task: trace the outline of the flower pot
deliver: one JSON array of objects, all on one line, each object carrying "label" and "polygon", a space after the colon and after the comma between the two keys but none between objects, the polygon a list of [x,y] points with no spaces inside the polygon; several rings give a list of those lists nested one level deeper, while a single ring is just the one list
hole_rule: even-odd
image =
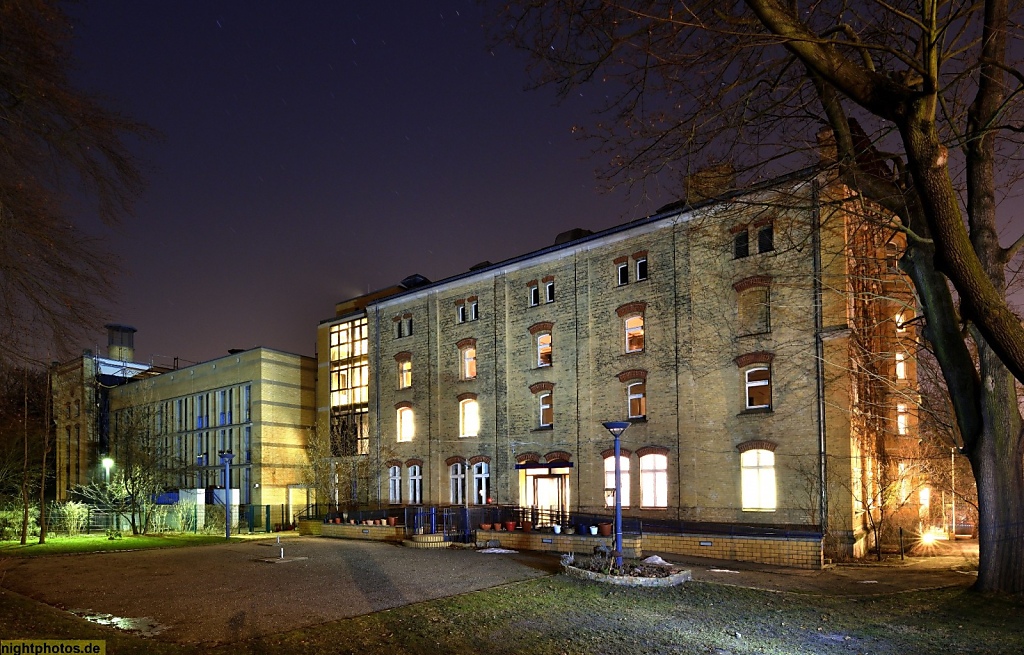
[{"label": "flower pot", "polygon": [[515,530],[516,526],[516,522],[514,521],[506,521],[505,524],[505,529],[510,532]]},{"label": "flower pot", "polygon": [[397,517],[391,516],[392,517],[387,517],[387,525],[392,527],[396,526],[397,522]]},{"label": "flower pot", "polygon": [[590,531],[590,534],[594,536],[598,535],[598,526],[594,525],[593,525],[589,527]]},{"label": "flower pot", "polygon": [[557,524],[553,526],[553,530],[556,535],[561,533],[561,526]]},{"label": "flower pot", "polygon": [[612,523],[600,523],[598,526],[600,536],[604,536],[606,537],[611,535],[612,529]]},{"label": "flower pot", "polygon": [[356,524],[356,520],[352,519],[350,519],[349,522],[349,524],[354,525]]},{"label": "flower pot", "polygon": [[337,517],[333,519],[333,523],[336,524],[340,524],[341,522],[341,518],[337,518]]},{"label": "flower pot", "polygon": [[575,534],[576,533],[576,529],[575,527],[570,525],[571,526],[567,526],[565,530],[566,534],[571,535]]},{"label": "flower pot", "polygon": [[479,526],[481,530],[491,530],[492,526],[492,524],[488,523],[481,523],[480,526]]},{"label": "flower pot", "polygon": [[532,530],[533,525],[531,521],[523,521],[522,524],[522,528],[524,532],[531,532]]}]

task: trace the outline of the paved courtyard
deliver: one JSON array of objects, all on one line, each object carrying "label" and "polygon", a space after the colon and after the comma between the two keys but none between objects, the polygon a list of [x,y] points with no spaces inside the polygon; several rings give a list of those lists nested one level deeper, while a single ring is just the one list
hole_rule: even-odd
[{"label": "paved courtyard", "polygon": [[255,637],[547,575],[557,570],[558,558],[538,554],[488,555],[469,550],[425,550],[368,542],[302,537],[282,539],[286,557],[307,559],[274,564],[261,561],[281,554],[272,539],[246,541],[214,546],[41,558],[13,558],[0,560],[0,584],[26,596],[80,614],[99,613],[134,619],[149,618],[158,623],[159,639],[187,642],[218,642]]}]

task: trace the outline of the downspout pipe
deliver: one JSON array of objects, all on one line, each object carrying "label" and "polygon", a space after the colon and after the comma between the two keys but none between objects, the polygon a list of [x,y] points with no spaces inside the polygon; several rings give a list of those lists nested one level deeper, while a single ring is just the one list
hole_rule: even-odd
[{"label": "downspout pipe", "polygon": [[818,461],[819,487],[819,523],[822,534],[826,534],[828,510],[826,439],[825,413],[826,409],[824,371],[823,320],[822,280],[820,191],[818,178],[814,177],[811,183],[811,218],[812,222],[814,319],[815,339],[815,354],[819,463]]}]

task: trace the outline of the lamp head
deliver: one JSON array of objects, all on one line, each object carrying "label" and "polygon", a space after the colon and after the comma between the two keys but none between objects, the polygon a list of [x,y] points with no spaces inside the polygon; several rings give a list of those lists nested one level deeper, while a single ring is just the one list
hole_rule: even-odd
[{"label": "lamp head", "polygon": [[609,421],[602,424],[614,437],[618,437],[632,424],[625,421]]}]

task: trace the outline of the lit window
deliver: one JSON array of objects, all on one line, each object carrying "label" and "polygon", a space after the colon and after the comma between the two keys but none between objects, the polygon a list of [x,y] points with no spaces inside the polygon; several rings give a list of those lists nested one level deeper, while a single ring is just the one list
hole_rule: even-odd
[{"label": "lit window", "polygon": [[636,275],[636,281],[642,281],[648,279],[648,263],[646,257],[642,257],[637,259],[635,263]]},{"label": "lit window", "polygon": [[466,308],[464,304],[460,304],[456,306],[457,318],[457,323],[464,323],[466,320]]},{"label": "lit window", "polygon": [[902,403],[897,405],[897,431],[899,435],[908,435],[908,420],[907,405]]},{"label": "lit window", "polygon": [[422,469],[420,465],[413,465],[408,468],[408,488],[409,495],[408,503],[416,505],[421,504],[422,500]]},{"label": "lit window", "polygon": [[551,366],[552,362],[552,337],[550,333],[542,333],[537,336],[537,367],[544,367]]},{"label": "lit window", "polygon": [[748,257],[749,253],[749,236],[746,230],[743,230],[735,235],[733,240],[734,258],[737,259]]},{"label": "lit window", "polygon": [[746,379],[745,387],[746,389],[746,409],[758,409],[771,407],[771,379],[769,367],[759,367],[748,370],[745,375]]},{"label": "lit window", "polygon": [[539,427],[548,427],[553,425],[553,397],[551,392],[543,392],[538,396],[539,404]]},{"label": "lit window", "polygon": [[414,416],[412,408],[408,407],[402,407],[397,410],[397,440],[400,442],[408,442],[413,440],[414,434]]},{"label": "lit window", "polygon": [[488,504],[490,499],[489,484],[489,464],[485,462],[479,462],[473,466],[473,504]]},{"label": "lit window", "polygon": [[906,357],[904,353],[895,353],[895,372],[897,380],[907,380],[907,366],[905,357]]},{"label": "lit window", "polygon": [[889,270],[894,271],[898,269],[899,251],[897,244],[892,242],[888,242],[885,247],[885,254],[886,266]]},{"label": "lit window", "polygon": [[460,402],[460,437],[473,437],[478,436],[480,426],[479,409],[477,400],[473,399],[465,399]]},{"label": "lit window", "polygon": [[646,385],[645,381],[638,381],[628,385],[627,389],[628,407],[628,418],[642,418],[646,417]]},{"label": "lit window", "polygon": [[906,317],[904,312],[897,312],[894,317],[894,321],[896,326],[896,330],[898,333],[902,333],[906,332]]},{"label": "lit window", "polygon": [[540,304],[540,294],[539,287],[535,284],[528,286],[529,292],[529,302],[530,306],[536,306]]},{"label": "lit window", "polygon": [[620,286],[628,284],[629,280],[629,271],[627,263],[622,263],[617,266],[617,281]]},{"label": "lit window", "polygon": [[758,232],[758,252],[761,253],[769,252],[774,250],[774,241],[773,226],[769,224],[761,228]]},{"label": "lit window", "polygon": [[548,282],[545,286],[545,302],[550,303],[554,302],[555,298],[555,289],[554,282]]},{"label": "lit window", "polygon": [[469,305],[469,320],[474,321],[479,320],[479,310],[477,301],[472,301]]},{"label": "lit window", "polygon": [[401,497],[401,469],[398,465],[389,467],[389,503],[394,504],[399,504],[402,502]]},{"label": "lit window", "polygon": [[460,505],[465,504],[465,495],[466,469],[465,464],[458,462],[450,465],[450,503],[454,505]]},{"label": "lit window", "polygon": [[412,364],[411,359],[405,359],[398,362],[398,385],[400,389],[409,388],[412,384]]},{"label": "lit window", "polygon": [[776,509],[776,493],[774,452],[757,448],[741,453],[741,471],[742,509],[746,511],[770,511]]},{"label": "lit window", "polygon": [[[627,456],[620,456],[621,501],[622,508],[630,506],[630,458]],[[615,489],[615,477],[614,475],[615,463],[614,455],[604,458],[605,485],[605,489]],[[605,503],[607,507],[613,507],[615,503],[613,495],[606,495]]]},{"label": "lit window", "polygon": [[648,454],[640,457],[641,489],[641,507],[652,508],[663,508],[668,506],[667,456],[663,454]]},{"label": "lit window", "polygon": [[624,323],[625,331],[625,344],[627,353],[640,352],[644,350],[644,317],[641,315],[627,318]]},{"label": "lit window", "polygon": [[477,375],[477,369],[476,350],[475,346],[468,346],[461,349],[460,354],[460,365],[461,379],[466,380],[475,379]]}]

